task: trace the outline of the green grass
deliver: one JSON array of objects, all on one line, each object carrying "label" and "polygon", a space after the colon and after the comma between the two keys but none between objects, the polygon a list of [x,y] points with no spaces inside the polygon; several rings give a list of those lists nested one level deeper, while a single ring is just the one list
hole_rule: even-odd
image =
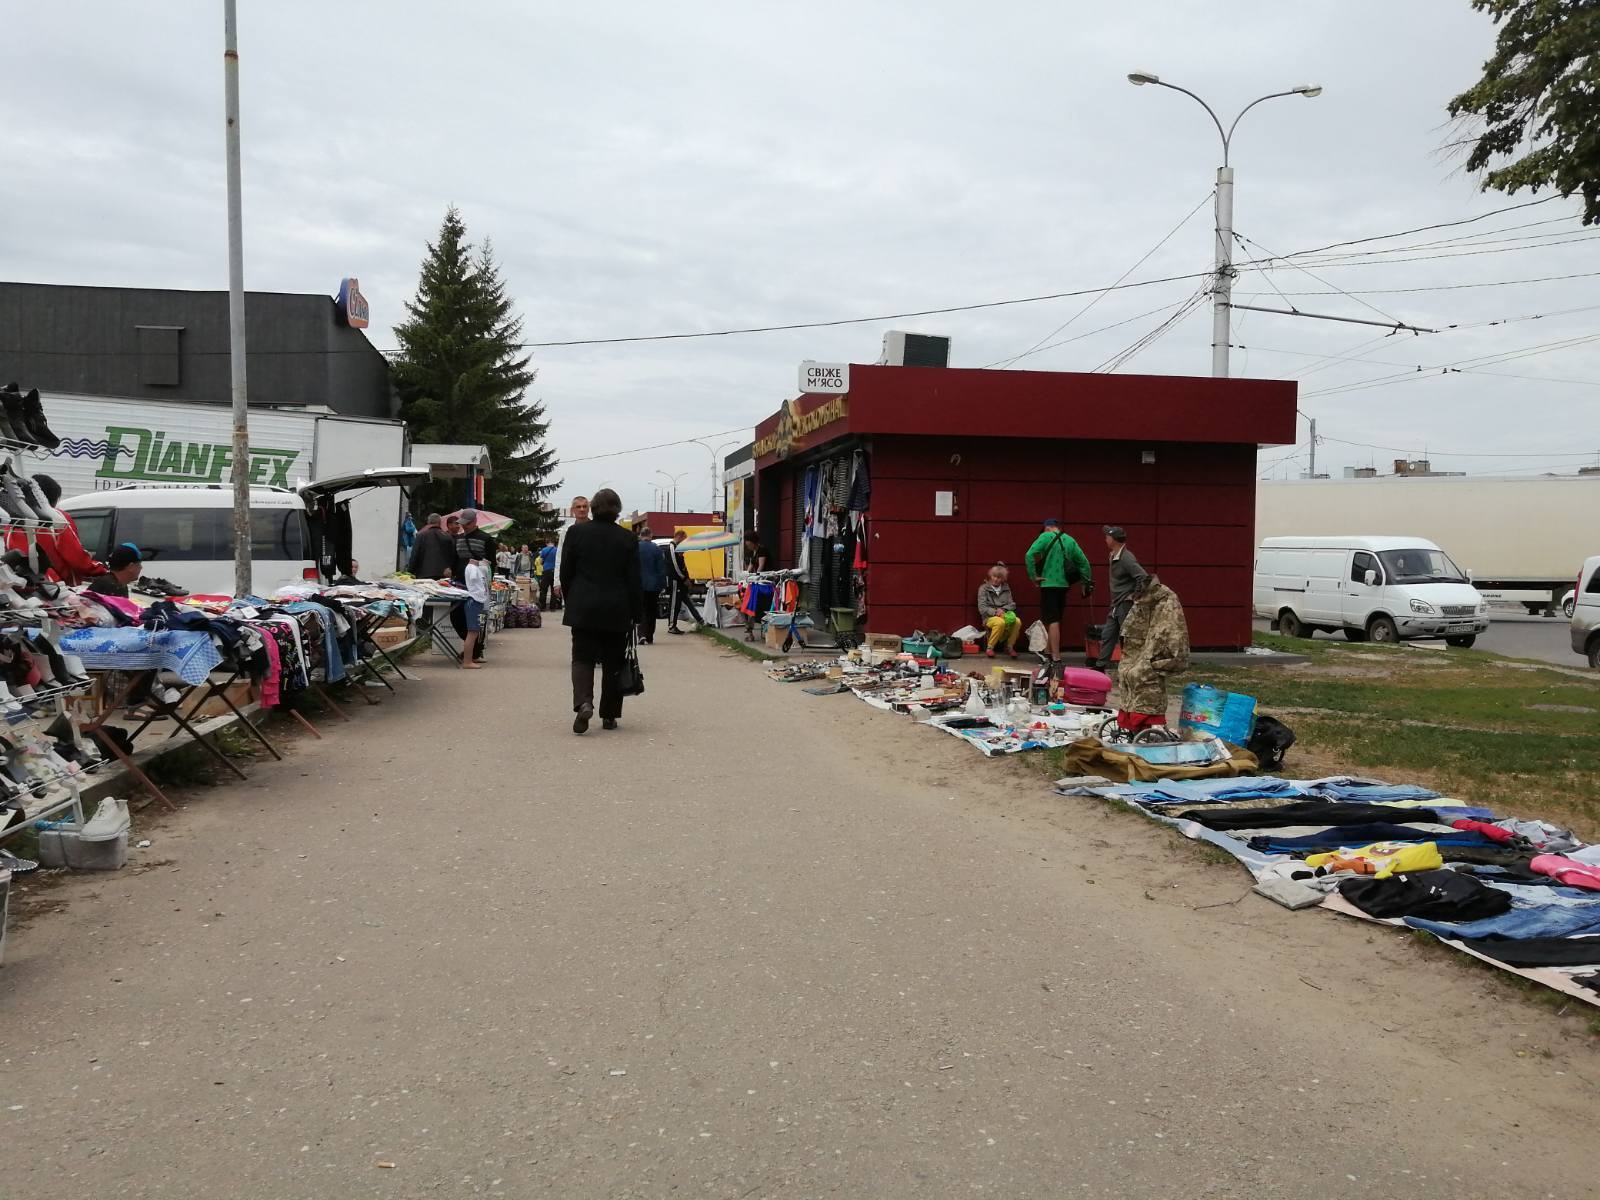
[{"label": "green grass", "polygon": [[1405,648],[1257,635],[1257,644],[1308,655],[1312,661],[1296,666],[1269,664],[1207,669],[1190,677],[1257,697],[1259,710],[1281,717],[1299,736],[1286,770],[1318,769],[1359,771],[1400,782],[1417,782],[1508,815],[1538,817],[1574,827],[1590,838],[1600,836],[1600,682],[1541,666],[1507,668],[1507,660],[1484,652],[1453,650],[1438,655]]},{"label": "green grass", "polygon": [[763,662],[772,661],[762,648],[706,626],[698,630],[701,635],[729,650],[756,661]]}]

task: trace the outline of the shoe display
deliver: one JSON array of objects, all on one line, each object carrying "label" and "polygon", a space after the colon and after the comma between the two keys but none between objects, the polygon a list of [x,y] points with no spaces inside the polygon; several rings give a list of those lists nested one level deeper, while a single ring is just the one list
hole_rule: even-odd
[{"label": "shoe display", "polygon": [[191,594],[188,590],[161,577],[141,576],[139,583],[148,588],[158,589],[151,593],[173,598],[184,597]]},{"label": "shoe display", "polygon": [[33,388],[21,398],[27,426],[34,442],[53,450],[60,446],[62,440],[52,433],[47,423],[38,389]]},{"label": "shoe display", "polygon": [[126,800],[112,797],[102,799],[93,817],[84,823],[80,831],[80,838],[86,841],[108,841],[128,831],[130,820]]},{"label": "shoe display", "polygon": [[4,411],[7,441],[30,445],[35,444],[31,431],[28,426],[23,398],[16,384],[12,383],[0,392],[0,404]]}]

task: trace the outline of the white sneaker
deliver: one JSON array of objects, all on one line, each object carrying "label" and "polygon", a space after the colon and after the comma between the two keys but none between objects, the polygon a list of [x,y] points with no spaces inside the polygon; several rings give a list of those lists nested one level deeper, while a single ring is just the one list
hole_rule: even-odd
[{"label": "white sneaker", "polygon": [[115,797],[105,797],[100,803],[95,815],[83,825],[79,832],[82,841],[109,841],[127,832],[131,824],[126,801]]}]

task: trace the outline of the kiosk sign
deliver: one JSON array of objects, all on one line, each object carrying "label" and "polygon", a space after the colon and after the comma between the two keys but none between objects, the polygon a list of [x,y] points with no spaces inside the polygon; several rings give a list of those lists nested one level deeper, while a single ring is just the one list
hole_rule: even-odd
[{"label": "kiosk sign", "polygon": [[835,364],[806,361],[799,366],[799,389],[801,393],[842,394],[849,392],[849,364]]}]

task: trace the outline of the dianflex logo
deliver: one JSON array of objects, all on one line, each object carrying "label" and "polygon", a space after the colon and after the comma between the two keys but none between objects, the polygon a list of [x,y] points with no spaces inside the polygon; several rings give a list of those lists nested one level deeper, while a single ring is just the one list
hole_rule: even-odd
[{"label": "dianflex logo", "polygon": [[[231,445],[168,439],[165,433],[136,427],[107,426],[101,467],[96,471],[96,479],[140,481],[182,484],[221,483],[233,462]],[[251,447],[248,468],[250,484],[289,487],[289,472],[301,451]],[[89,447],[98,444],[84,440]]]}]

